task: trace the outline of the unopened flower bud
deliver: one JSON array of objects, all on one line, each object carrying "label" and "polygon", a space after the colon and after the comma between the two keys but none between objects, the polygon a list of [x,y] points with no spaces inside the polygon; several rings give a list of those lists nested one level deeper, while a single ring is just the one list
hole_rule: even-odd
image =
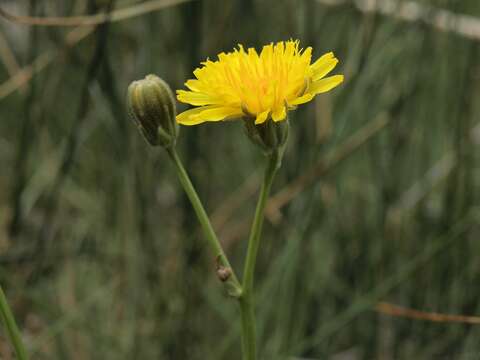
[{"label": "unopened flower bud", "polygon": [[288,118],[282,121],[276,122],[270,119],[261,124],[256,125],[253,118],[245,117],[243,120],[247,135],[252,142],[260,147],[267,156],[275,153],[281,156],[288,138],[289,130],[289,123]]},{"label": "unopened flower bud", "polygon": [[174,146],[178,133],[178,126],[175,120],[176,113],[175,102],[172,92],[168,84],[156,75],[148,75],[144,79],[132,82],[128,89],[127,99],[128,111],[130,115],[147,141],[153,146],[160,146],[167,147]]}]

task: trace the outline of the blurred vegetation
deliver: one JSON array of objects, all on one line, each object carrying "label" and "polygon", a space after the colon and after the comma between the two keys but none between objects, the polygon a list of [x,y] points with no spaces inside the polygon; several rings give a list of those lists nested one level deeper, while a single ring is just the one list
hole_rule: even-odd
[{"label": "blurred vegetation", "polygon": [[[292,134],[282,168],[274,184],[274,194],[315,168],[313,180],[300,182],[300,191],[267,221],[259,257],[257,306],[262,359],[475,359],[480,352],[480,329],[473,325],[429,322],[381,315],[374,308],[379,300],[425,311],[471,315],[480,314],[479,171],[480,129],[478,125],[480,58],[478,41],[450,32],[441,32],[423,21],[407,22],[377,13],[364,13],[349,0],[333,7],[320,0],[261,0],[225,1],[204,0],[184,3],[121,21],[99,25],[79,43],[65,40],[72,27],[25,26],[1,19],[0,114],[0,278],[35,359],[240,359],[236,303],[226,299],[214,275],[215,262],[206,248],[197,223],[164,152],[148,147],[126,115],[124,99],[128,83],[152,72],[162,77],[178,90],[200,61],[241,44],[258,47],[272,41],[300,38],[302,46],[313,46],[315,58],[332,49],[342,62],[336,71],[346,75],[346,82],[334,91],[291,113]],[[183,127],[178,148],[236,267],[242,266],[248,229],[253,213],[261,154],[247,142],[240,122]],[[11,13],[34,16],[66,16],[92,14],[138,3],[125,0],[3,1],[0,5]],[[479,0],[417,0],[456,13],[480,16]],[[6,91],[14,74],[42,57],[30,79],[13,91]],[[12,359],[7,342],[1,338],[0,358]]]}]

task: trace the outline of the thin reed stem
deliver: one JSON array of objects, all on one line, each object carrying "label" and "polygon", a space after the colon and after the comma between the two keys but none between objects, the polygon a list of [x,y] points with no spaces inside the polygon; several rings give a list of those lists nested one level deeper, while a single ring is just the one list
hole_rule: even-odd
[{"label": "thin reed stem", "polygon": [[14,317],[2,288],[0,286],[0,314],[1,318],[14,349],[18,360],[28,360],[29,358],[22,340],[20,331],[15,321]]}]

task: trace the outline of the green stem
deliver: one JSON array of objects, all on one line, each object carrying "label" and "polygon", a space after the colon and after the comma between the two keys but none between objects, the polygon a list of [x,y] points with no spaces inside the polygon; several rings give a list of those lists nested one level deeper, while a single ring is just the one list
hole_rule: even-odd
[{"label": "green stem", "polygon": [[5,295],[2,288],[0,286],[0,315],[6,329],[15,351],[18,360],[28,360],[28,356],[23,343],[20,332],[15,321],[13,314],[9,306]]},{"label": "green stem", "polygon": [[269,161],[266,168],[262,185],[249,238],[246,261],[244,268],[242,288],[244,289],[240,298],[240,304],[242,324],[242,338],[243,360],[256,360],[256,325],[253,293],[255,265],[260,242],[264,216],[264,211],[276,171],[279,166],[280,153],[275,152],[269,156]]},{"label": "green stem", "polygon": [[216,257],[219,266],[229,270],[230,274],[227,279],[222,279],[222,280],[227,288],[227,292],[234,297],[239,297],[242,291],[241,286],[217,237],[214,231],[207,214],[192,184],[186,171],[183,166],[181,161],[174,147],[171,147],[166,149],[176,168],[179,179],[193,207],[202,228],[204,234],[210,246]]}]

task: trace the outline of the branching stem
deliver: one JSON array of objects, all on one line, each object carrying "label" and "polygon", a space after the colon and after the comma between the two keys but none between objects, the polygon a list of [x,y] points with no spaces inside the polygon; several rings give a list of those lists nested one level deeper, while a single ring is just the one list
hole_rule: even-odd
[{"label": "branching stem", "polygon": [[171,159],[175,166],[180,181],[193,207],[199,221],[205,237],[217,260],[219,266],[229,270],[229,275],[227,279],[222,279],[227,289],[228,294],[233,297],[239,297],[242,291],[241,286],[227,257],[217,237],[206,212],[182,163],[174,147],[170,147],[166,149]]}]

